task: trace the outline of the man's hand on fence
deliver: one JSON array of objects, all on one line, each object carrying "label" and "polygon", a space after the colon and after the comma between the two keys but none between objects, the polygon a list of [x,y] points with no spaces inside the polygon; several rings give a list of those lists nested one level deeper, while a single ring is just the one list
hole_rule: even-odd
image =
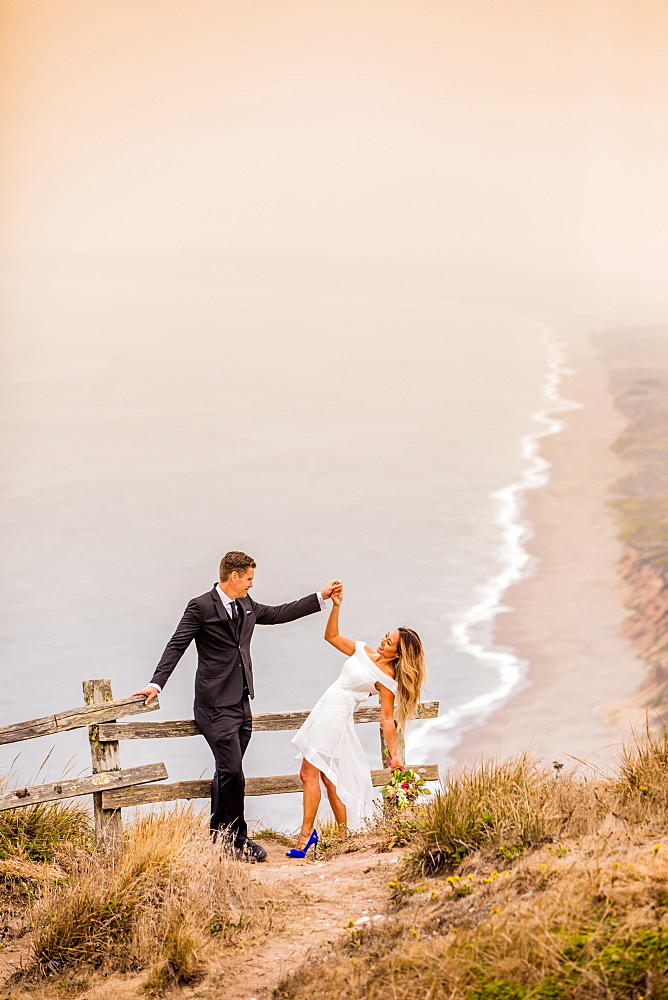
[{"label": "man's hand on fence", "polygon": [[147,687],[136,692],[134,692],[132,696],[146,696],[145,704],[149,704],[158,694],[157,688],[151,687]]}]

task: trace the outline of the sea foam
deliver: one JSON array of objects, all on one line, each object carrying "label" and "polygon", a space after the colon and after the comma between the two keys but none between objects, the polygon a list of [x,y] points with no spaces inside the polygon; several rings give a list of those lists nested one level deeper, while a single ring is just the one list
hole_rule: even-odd
[{"label": "sea foam", "polygon": [[549,481],[551,465],[540,453],[541,440],[561,431],[565,425],[556,415],[581,408],[583,404],[564,398],[560,392],[562,380],[571,371],[564,366],[565,346],[555,339],[550,329],[541,326],[541,342],[545,350],[547,370],[542,389],[545,405],[530,417],[534,427],[520,439],[520,456],[525,466],[518,480],[492,494],[495,522],[500,532],[501,540],[496,553],[499,570],[477,589],[475,602],[452,625],[453,645],[478,663],[493,670],[497,680],[492,688],[461,704],[448,709],[435,719],[414,724],[407,736],[407,757],[414,763],[438,763],[442,766],[451,762],[448,754],[460,741],[464,731],[481,724],[494,710],[529,683],[529,664],[510,649],[494,645],[492,635],[495,616],[511,609],[503,603],[503,596],[510,587],[534,573],[537,563],[525,548],[533,535],[532,526],[523,515],[527,493],[543,486]]}]

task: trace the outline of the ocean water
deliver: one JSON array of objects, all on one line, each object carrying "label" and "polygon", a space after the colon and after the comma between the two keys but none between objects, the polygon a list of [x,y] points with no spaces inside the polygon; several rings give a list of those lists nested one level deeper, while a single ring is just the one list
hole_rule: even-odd
[{"label": "ocean water", "polygon": [[502,646],[495,642],[494,629],[497,617],[510,609],[504,598],[508,589],[534,572],[537,561],[527,552],[527,544],[533,535],[532,524],[523,516],[527,493],[546,484],[550,476],[550,464],[541,453],[541,442],[546,437],[559,432],[565,426],[560,416],[569,411],[581,408],[581,404],[562,395],[560,390],[563,377],[569,371],[564,364],[564,349],[549,328],[545,326],[541,338],[546,357],[546,371],[543,386],[543,407],[532,414],[532,428],[521,438],[519,452],[524,462],[519,478],[492,494],[496,510],[495,520],[500,538],[497,553],[498,569],[476,588],[476,598],[468,609],[454,619],[451,631],[455,646],[479,665],[486,665],[497,672],[497,682],[482,693],[439,713],[438,718],[413,724],[407,744],[407,752],[415,763],[425,763],[437,758],[443,771],[451,762],[447,751],[455,748],[464,730],[483,724],[488,715],[528,683],[530,664],[519,657],[514,649]]},{"label": "ocean water", "polygon": [[[491,629],[507,586],[531,569],[524,547],[530,528],[522,522],[522,497],[550,474],[539,454],[540,437],[559,428],[561,357],[558,341],[537,317],[479,302],[397,291],[338,291],[233,281],[223,273],[197,282],[120,272],[112,276],[70,268],[55,275],[7,274],[2,411],[1,639],[3,686],[0,726],[80,705],[82,680],[108,676],[119,698],[145,685],[189,598],[212,588],[222,552],[241,547],[257,559],[255,599],[274,604],[314,591],[335,575],[346,583],[342,628],[374,645],[387,629],[406,623],[420,631],[428,651],[429,685],[424,697],[440,700],[440,719],[412,725],[408,744],[411,761],[446,764],[461,727],[475,724],[522,682],[525,668],[510,651],[494,649]],[[255,632],[256,712],[308,709],[337,675],[342,657],[323,641],[324,615]],[[0,775],[27,782],[86,772],[90,766],[84,730],[0,748]],[[164,760],[172,781],[210,774],[211,756],[202,739],[122,742],[123,766]],[[246,756],[248,776],[295,772],[290,733],[256,733]],[[150,718],[191,718],[194,648],[185,655],[161,697],[162,709]],[[249,798],[248,816],[290,830],[299,822],[299,796]],[[380,766],[377,726],[359,727],[371,766]]]}]

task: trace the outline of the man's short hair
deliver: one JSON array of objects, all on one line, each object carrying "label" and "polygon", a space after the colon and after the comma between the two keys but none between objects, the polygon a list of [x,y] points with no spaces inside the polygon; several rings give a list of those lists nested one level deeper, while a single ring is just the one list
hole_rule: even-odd
[{"label": "man's short hair", "polygon": [[228,579],[232,572],[236,571],[242,577],[249,568],[256,568],[256,563],[252,557],[241,551],[230,551],[225,554],[220,563],[219,574],[220,581],[223,582]]}]

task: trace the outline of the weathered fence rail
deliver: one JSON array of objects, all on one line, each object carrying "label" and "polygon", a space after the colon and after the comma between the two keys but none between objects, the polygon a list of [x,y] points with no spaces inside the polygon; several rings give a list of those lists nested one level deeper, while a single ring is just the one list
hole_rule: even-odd
[{"label": "weathered fence rail", "polygon": [[[99,739],[104,740],[174,738],[201,735],[194,720],[182,720],[170,721],[118,723],[104,723],[99,726]],[[310,712],[299,712],[258,714],[253,716],[253,731],[287,731],[300,729]],[[357,710],[354,714],[354,721],[358,724],[363,723],[380,722],[380,706],[367,706]],[[439,702],[426,702],[419,706],[418,719],[437,718]]]},{"label": "weathered fence rail", "polygon": [[25,722],[0,727],[0,745],[13,743],[28,739],[55,734],[94,724],[104,723],[131,715],[154,711],[160,708],[157,699],[146,706],[143,696],[117,700],[110,704],[87,705],[64,712]]},{"label": "weathered fence rail", "polygon": [[[184,799],[209,798],[211,789],[211,780],[187,780],[168,784],[145,785],[138,788],[120,788],[102,792],[102,802],[106,808],[118,809],[125,807]],[[245,795],[252,796],[298,792],[302,792],[302,785],[298,775],[278,775],[267,778],[246,778]],[[410,768],[426,780],[438,780],[438,767],[434,765],[414,765]],[[391,780],[391,772],[388,768],[370,771],[373,787],[382,787]]]},{"label": "weathered fence rail", "polygon": [[[180,781],[169,784],[160,783],[169,776],[163,762],[126,769],[121,768],[119,741],[129,739],[176,738],[198,736],[200,732],[194,720],[118,722],[128,716],[155,711],[160,708],[157,696],[147,705],[142,696],[113,700],[111,681],[104,679],[83,681],[85,706],[37,719],[0,728],[0,745],[56,734],[87,726],[93,771],[92,775],[0,793],[0,811],[84,795],[92,795],[97,841],[113,849],[119,847],[122,836],[122,808],[153,803],[210,797],[211,780]],[[246,778],[246,794],[251,796],[297,792],[303,788],[297,774]],[[286,731],[299,729],[309,714],[304,712],[258,714],[253,719],[254,731]],[[354,720],[358,724],[380,722],[380,706],[367,706],[355,711]],[[427,780],[438,780],[438,767],[430,765],[407,765]],[[432,718],[438,716],[438,702],[427,702],[419,705],[418,718]],[[385,784],[391,779],[391,771],[384,768],[371,771],[372,784],[377,787]],[[403,760],[404,752],[403,731],[397,729],[397,750]],[[381,750],[385,747],[381,729]]]},{"label": "weathered fence rail", "polygon": [[49,802],[89,794],[102,793],[104,789],[112,788],[116,790],[132,788],[145,782],[161,781],[169,776],[164,764],[159,763],[120,770],[97,773],[80,778],[64,779],[54,783],[12,790],[0,793],[0,811],[17,807]]}]

